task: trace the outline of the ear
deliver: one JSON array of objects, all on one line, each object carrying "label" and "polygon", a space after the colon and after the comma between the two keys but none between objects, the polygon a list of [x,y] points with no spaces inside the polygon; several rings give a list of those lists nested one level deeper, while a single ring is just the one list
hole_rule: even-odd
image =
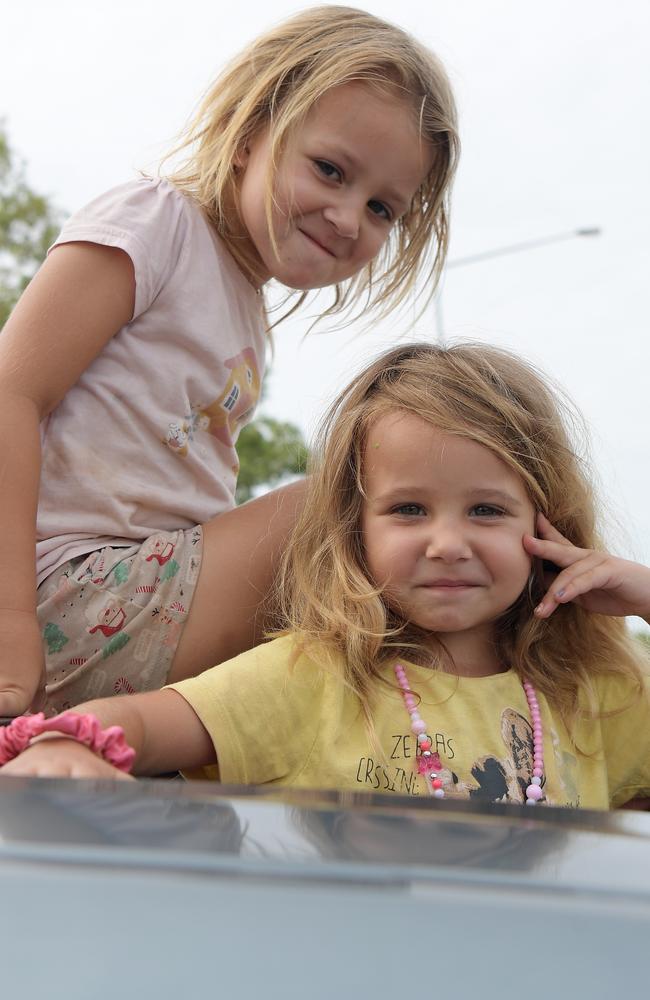
[{"label": "ear", "polygon": [[233,159],[233,167],[235,172],[238,173],[246,168],[250,154],[249,144],[245,141],[237,150]]}]

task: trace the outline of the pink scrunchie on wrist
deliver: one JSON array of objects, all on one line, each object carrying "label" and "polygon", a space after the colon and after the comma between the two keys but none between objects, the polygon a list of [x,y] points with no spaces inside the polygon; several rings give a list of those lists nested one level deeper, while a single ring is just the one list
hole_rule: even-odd
[{"label": "pink scrunchie on wrist", "polygon": [[43,713],[15,718],[7,727],[0,727],[0,767],[17,756],[28,747],[33,738],[45,732],[58,732],[83,744],[120,770],[129,773],[134,762],[136,753],[126,742],[122,726],[112,726],[103,730],[98,719],[93,714],[79,714],[68,711],[47,720]]}]

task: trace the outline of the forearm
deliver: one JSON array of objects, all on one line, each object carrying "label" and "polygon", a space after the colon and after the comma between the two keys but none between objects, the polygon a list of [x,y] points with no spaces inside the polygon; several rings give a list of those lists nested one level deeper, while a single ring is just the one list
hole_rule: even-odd
[{"label": "forearm", "polygon": [[42,681],[44,661],[42,638],[36,614],[36,563],[35,554],[36,520],[40,465],[39,407],[26,394],[16,390],[0,364],[0,715],[16,715],[26,710],[32,702]]},{"label": "forearm", "polygon": [[103,729],[115,725],[122,727],[126,741],[136,752],[133,774],[154,775],[176,770],[217,763],[213,744],[197,715],[185,700],[175,691],[163,690],[148,693],[97,700],[76,706],[73,711],[80,714],[89,713],[96,715]]},{"label": "forearm", "polygon": [[36,571],[35,554],[36,520],[41,458],[39,415],[36,404],[24,395],[7,392],[0,381],[0,568],[0,609],[35,612],[36,602]]}]

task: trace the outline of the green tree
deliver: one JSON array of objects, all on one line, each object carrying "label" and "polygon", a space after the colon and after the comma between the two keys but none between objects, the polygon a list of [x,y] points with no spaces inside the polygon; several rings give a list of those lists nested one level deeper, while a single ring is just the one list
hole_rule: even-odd
[{"label": "green tree", "polygon": [[289,422],[282,422],[268,416],[262,416],[255,420],[244,428],[239,437],[237,447],[240,463],[236,495],[237,502],[242,503],[252,498],[262,486],[273,487],[289,476],[304,473],[307,457],[307,448],[299,428]]},{"label": "green tree", "polygon": [[48,197],[37,193],[27,184],[23,163],[17,160],[9,144],[4,124],[0,121],[0,328],[3,326],[13,306],[44,258],[47,250],[58,232],[61,216]]},{"label": "green tree", "polygon": [[650,633],[639,631],[635,633],[635,637],[641,644],[645,646],[648,653],[650,656]]}]

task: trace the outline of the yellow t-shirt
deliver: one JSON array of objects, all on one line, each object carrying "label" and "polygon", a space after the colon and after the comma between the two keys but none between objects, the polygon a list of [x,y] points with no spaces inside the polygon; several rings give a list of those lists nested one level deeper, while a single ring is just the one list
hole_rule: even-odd
[{"label": "yellow t-shirt", "polygon": [[[333,672],[322,670],[313,651],[295,656],[295,639],[286,635],[183,682],[171,685],[195,710],[214,742],[222,782],[426,795],[425,779],[415,771],[416,739],[391,665],[386,665],[382,674],[392,687],[378,685],[373,710],[376,746],[367,732],[358,700]],[[446,798],[523,802],[532,771],[532,731],[529,708],[520,680],[512,670],[493,676],[470,678],[441,673],[402,660],[411,686],[423,699],[418,709],[440,758]],[[575,732],[577,745],[588,755],[577,753],[560,719],[543,696],[538,694],[543,723],[545,768],[544,795],[548,804],[601,809],[623,804],[638,795],[650,795],[650,698],[630,697],[630,683],[615,677],[600,678],[597,685],[601,712],[625,706],[617,715],[580,721]]]}]

